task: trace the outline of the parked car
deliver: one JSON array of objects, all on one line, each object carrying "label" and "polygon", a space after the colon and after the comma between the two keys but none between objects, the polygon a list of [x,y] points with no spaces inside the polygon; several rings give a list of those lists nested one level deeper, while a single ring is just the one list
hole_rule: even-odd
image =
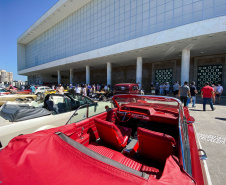
[{"label": "parked car", "polygon": [[55,94],[56,92],[56,90],[52,89],[48,89],[50,90],[46,90],[44,94],[45,97],[47,94]]},{"label": "parked car", "polygon": [[20,94],[30,94],[31,92],[31,90],[29,89],[25,89],[23,90],[19,90],[15,93]]},{"label": "parked car", "polygon": [[10,94],[10,92],[4,88],[0,88],[0,96]]},{"label": "parked car", "polygon": [[[31,134],[18,136],[11,140],[7,147],[0,151],[0,179],[3,184],[21,184],[25,185],[35,181],[35,185],[50,184],[90,184],[107,185],[123,184],[130,185],[142,184],[169,185],[200,185],[207,184],[205,170],[202,166],[203,161],[200,158],[198,144],[195,131],[193,127],[194,118],[189,115],[189,110],[181,104],[180,100],[169,97],[148,96],[134,95],[115,95],[113,98],[115,108],[110,110],[107,106],[107,111],[79,122]],[[205,157],[204,153],[201,157]]]},{"label": "parked car", "polygon": [[113,91],[109,90],[111,91],[104,92],[106,91],[99,91],[101,92],[97,91],[96,93],[90,93],[89,97],[93,99],[98,100],[106,101],[112,98],[113,96]]},{"label": "parked car", "polygon": [[119,94],[140,94],[140,92],[138,84],[132,83],[122,83],[120,84],[116,84],[114,87],[114,91],[113,93],[114,95]]},{"label": "parked car", "polygon": [[77,113],[70,121],[70,123],[86,118],[87,114],[92,115],[96,114],[102,111],[105,111],[104,107],[97,109],[98,104],[102,104],[96,102],[88,97],[78,94],[70,94],[68,93],[64,95],[56,94],[48,94],[45,98],[43,104],[40,104],[36,102],[30,101],[23,102],[23,101],[13,103],[9,102],[3,105],[0,109],[0,140],[2,147],[5,147],[12,138],[18,135],[23,134],[31,133],[38,130],[55,127],[66,124],[67,121],[77,108],[84,105],[88,105],[89,109],[89,114],[84,109],[80,109]]},{"label": "parked car", "polygon": [[7,102],[8,101],[16,101],[18,99],[27,99],[34,100],[38,97],[36,95],[26,94],[10,94],[6,95],[0,96],[0,106]]},{"label": "parked car", "polygon": [[39,99],[43,97],[45,92],[47,91],[51,91],[54,90],[47,86],[37,86],[35,92],[36,96],[37,94],[37,99]]}]

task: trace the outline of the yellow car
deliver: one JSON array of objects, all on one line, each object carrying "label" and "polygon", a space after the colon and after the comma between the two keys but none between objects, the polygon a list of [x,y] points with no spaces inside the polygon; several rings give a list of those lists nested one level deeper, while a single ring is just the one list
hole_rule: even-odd
[{"label": "yellow car", "polygon": [[[47,90],[44,94],[45,97],[47,94],[56,94],[56,90]],[[68,92],[67,88],[66,90],[65,88],[64,92]]]},{"label": "yellow car", "polygon": [[55,94],[56,92],[56,90],[49,90],[45,91],[44,95],[46,96],[48,94]]},{"label": "yellow car", "polygon": [[23,100],[25,99],[34,100],[38,97],[36,95],[28,94],[7,94],[9,95],[4,95],[0,96],[0,106],[7,102],[8,101],[16,101],[18,99],[23,99]]}]

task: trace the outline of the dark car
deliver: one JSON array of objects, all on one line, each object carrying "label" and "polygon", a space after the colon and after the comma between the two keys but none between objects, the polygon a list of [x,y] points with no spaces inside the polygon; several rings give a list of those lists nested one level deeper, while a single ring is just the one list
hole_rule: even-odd
[{"label": "dark car", "polygon": [[119,94],[140,94],[139,85],[135,83],[119,83],[121,84],[116,84],[114,87],[113,95],[114,93],[114,95]]}]

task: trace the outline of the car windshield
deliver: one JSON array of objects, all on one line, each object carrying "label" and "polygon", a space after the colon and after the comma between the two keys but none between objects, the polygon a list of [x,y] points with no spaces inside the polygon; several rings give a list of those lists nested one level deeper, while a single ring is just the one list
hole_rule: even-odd
[{"label": "car windshield", "polygon": [[89,104],[93,103],[93,101],[88,98],[83,96],[79,94],[73,93],[75,94],[71,93],[68,93],[67,96],[68,96],[72,99],[77,102],[78,100],[80,103],[80,105]]},{"label": "car windshield", "polygon": [[115,86],[115,90],[129,90],[129,87],[127,86]]},{"label": "car windshield", "polygon": [[119,106],[127,104],[132,105],[138,105],[139,103],[139,106],[153,106],[153,104],[158,105],[164,105],[172,106],[176,108],[179,108],[179,103],[175,98],[165,97],[160,97],[162,96],[157,97],[151,96],[133,95],[117,95],[119,96],[115,96],[114,99],[117,103]]}]

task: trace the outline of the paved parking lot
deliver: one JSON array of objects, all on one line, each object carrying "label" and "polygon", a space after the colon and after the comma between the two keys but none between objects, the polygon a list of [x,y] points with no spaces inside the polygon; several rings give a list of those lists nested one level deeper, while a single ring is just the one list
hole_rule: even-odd
[{"label": "paved parking lot", "polygon": [[217,109],[213,112],[207,103],[206,111],[203,111],[202,104],[202,99],[198,97],[197,100],[196,108],[191,108],[191,103],[189,106],[190,113],[196,120],[194,124],[196,128],[197,134],[202,147],[206,151],[208,159],[207,158],[207,163],[211,180],[213,185],[221,185],[226,184],[226,110],[225,112],[226,106],[226,97],[223,97],[220,104],[216,104],[213,106]]}]

